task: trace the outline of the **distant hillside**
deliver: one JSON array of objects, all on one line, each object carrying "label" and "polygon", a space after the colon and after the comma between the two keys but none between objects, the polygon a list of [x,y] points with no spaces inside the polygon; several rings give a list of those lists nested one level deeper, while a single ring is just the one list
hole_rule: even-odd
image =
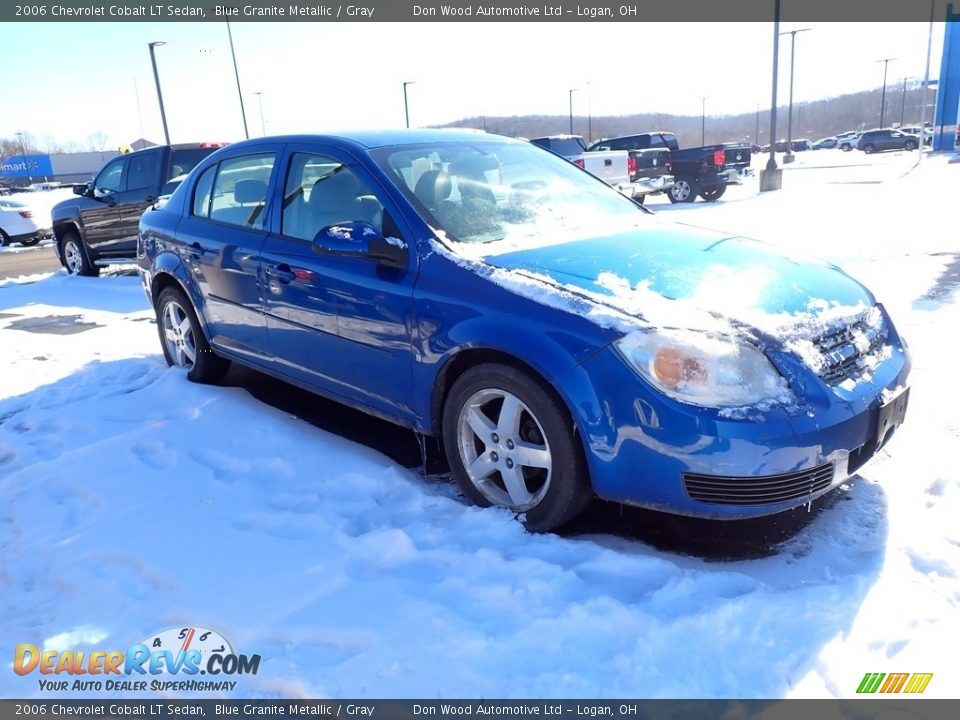
[{"label": "distant hillside", "polygon": [[[813,102],[794,103],[793,138],[808,138],[812,140],[846,131],[878,127],[880,123],[881,87],[871,90],[829,98]],[[590,119],[593,140],[653,130],[669,130],[677,133],[682,147],[701,145],[701,116],[678,115],[648,112],[625,116],[595,116]],[[510,136],[528,138],[569,132],[569,116],[528,115],[508,117],[469,117],[441,126],[483,128],[489,131]],[[756,141],[757,114],[752,112],[733,116],[706,116],[705,144],[746,140]],[[922,84],[908,85],[904,94],[901,85],[888,86],[886,94],[885,126],[900,125],[902,108],[904,125],[919,124]],[[759,144],[769,144],[769,108],[761,108]],[[777,133],[781,139],[787,136],[787,105],[778,108]],[[588,137],[588,117],[581,115],[574,115],[574,133]],[[934,91],[928,93],[928,103],[934,103]],[[932,120],[932,108],[928,108],[926,119]]]}]

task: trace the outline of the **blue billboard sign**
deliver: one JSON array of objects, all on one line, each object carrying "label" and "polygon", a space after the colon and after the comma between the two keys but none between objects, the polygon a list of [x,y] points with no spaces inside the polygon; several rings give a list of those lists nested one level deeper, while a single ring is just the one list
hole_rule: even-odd
[{"label": "blue billboard sign", "polygon": [[54,175],[49,155],[14,155],[6,158],[0,158],[0,179],[12,179],[50,177]]},{"label": "blue billboard sign", "polygon": [[934,122],[934,131],[933,146],[935,150],[953,150],[957,141],[958,115],[960,111],[960,60],[960,5],[947,4],[944,43]]}]

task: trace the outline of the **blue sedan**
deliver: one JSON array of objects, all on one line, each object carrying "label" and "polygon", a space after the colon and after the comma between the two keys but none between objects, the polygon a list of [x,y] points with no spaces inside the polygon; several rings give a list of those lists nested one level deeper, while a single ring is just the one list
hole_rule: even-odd
[{"label": "blue sedan", "polygon": [[906,415],[910,358],[887,313],[868,290],[837,268],[811,259],[790,257],[760,242],[662,221],[581,169],[528,143],[471,131],[414,130],[264,138],[232,144],[204,159],[163,205],[142,215],[138,253],[140,278],[156,315],[165,359],[195,381],[213,382],[235,361],[441,440],[454,478],[471,503],[513,510],[533,532],[559,528],[596,497],[692,516],[738,518],[770,514],[808,503],[845,480],[885,444]]}]

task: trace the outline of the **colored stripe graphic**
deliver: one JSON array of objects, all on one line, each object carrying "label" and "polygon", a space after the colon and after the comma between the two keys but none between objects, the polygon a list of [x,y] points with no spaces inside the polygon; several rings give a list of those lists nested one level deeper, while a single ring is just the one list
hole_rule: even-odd
[{"label": "colored stripe graphic", "polygon": [[881,682],[886,675],[883,673],[870,673],[866,673],[857,690],[857,693],[874,693],[879,687]]},{"label": "colored stripe graphic", "polygon": [[909,677],[909,673],[890,673],[880,689],[880,693],[899,693]]},{"label": "colored stripe graphic", "polygon": [[923,693],[932,678],[933,674],[931,673],[915,673],[912,676],[904,691],[906,693]]}]

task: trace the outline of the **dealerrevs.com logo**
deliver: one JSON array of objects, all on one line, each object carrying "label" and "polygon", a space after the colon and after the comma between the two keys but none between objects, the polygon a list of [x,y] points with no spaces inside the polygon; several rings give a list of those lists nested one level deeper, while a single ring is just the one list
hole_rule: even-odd
[{"label": "dealerrevs.com logo", "polygon": [[[16,675],[25,676],[35,673],[46,677],[38,679],[40,691],[232,691],[238,682],[221,676],[256,675],[262,657],[258,654],[246,655],[235,653],[230,643],[216,631],[198,627],[170,628],[124,650],[62,651],[52,648],[42,650],[32,643],[19,644],[15,647],[13,668]],[[71,680],[48,677],[48,676],[89,676]],[[197,679],[198,676],[214,676],[218,679]]]}]

